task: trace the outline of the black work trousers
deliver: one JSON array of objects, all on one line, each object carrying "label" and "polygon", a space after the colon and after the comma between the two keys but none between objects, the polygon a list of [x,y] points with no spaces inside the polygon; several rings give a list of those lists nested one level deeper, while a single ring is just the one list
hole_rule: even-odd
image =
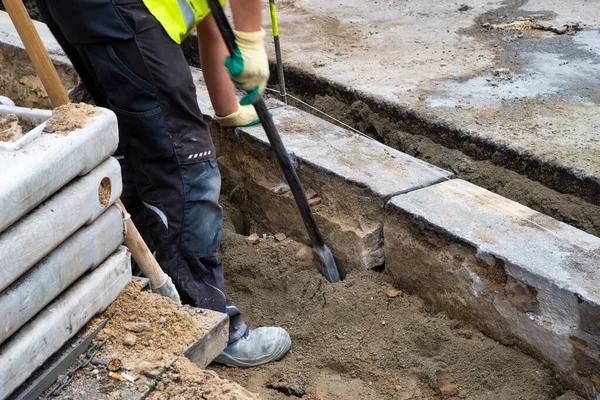
[{"label": "black work trousers", "polygon": [[198,107],[195,88],[187,63],[179,46],[173,42],[140,0],[38,0],[40,11],[46,23],[70,59],[85,85],[98,105],[111,109],[117,116],[120,135],[120,151],[126,164],[124,183],[133,182],[135,188],[125,187],[123,200],[129,210],[142,210],[159,264],[172,279],[185,303],[226,313],[230,316],[230,344],[239,339],[247,329],[238,309],[228,301],[224,286],[223,266],[217,258],[222,232],[222,210],[218,202],[221,179],[210,134]]}]

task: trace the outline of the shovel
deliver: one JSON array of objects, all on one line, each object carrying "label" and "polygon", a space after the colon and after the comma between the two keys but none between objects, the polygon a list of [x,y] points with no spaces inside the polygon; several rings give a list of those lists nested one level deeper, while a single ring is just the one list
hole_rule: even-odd
[{"label": "shovel", "polygon": [[[70,103],[69,98],[65,89],[32,22],[21,0],[3,0],[6,9],[42,82],[54,107]],[[171,279],[162,270],[145,243],[131,219],[127,218],[125,222],[127,230],[125,244],[131,252],[134,259],[145,276],[150,279],[152,290],[170,298],[180,304],[180,297]],[[122,209],[125,215],[128,215],[124,206],[118,198],[117,203]]]},{"label": "shovel", "polygon": [[[283,173],[294,197],[311,241],[313,254],[319,270],[328,281],[334,283],[340,281],[340,275],[330,249],[325,245],[323,237],[319,229],[303,188],[290,159],[289,155],[284,145],[263,99],[259,97],[254,105],[261,123],[279,163]],[[230,54],[233,56],[236,46],[234,33],[218,0],[208,0],[209,6]]]}]

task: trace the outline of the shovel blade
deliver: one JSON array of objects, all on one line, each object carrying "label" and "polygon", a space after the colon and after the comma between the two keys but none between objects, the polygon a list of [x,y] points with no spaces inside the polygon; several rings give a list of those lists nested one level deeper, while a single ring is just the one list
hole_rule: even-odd
[{"label": "shovel blade", "polygon": [[324,246],[312,248],[313,256],[319,270],[324,277],[331,283],[335,283],[340,282],[340,275],[336,265],[335,261],[331,252],[329,248],[325,244]]}]

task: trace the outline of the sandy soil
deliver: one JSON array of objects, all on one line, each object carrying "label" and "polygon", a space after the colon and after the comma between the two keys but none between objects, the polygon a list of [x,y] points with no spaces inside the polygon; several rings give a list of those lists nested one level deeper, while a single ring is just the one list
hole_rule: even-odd
[{"label": "sandy soil", "polygon": [[321,279],[311,261],[297,261],[295,257],[302,245],[290,241],[264,240],[256,245],[248,244],[245,237],[226,229],[222,247],[222,259],[226,267],[229,295],[244,312],[250,326],[279,325],[289,330],[294,343],[291,353],[281,362],[251,370],[229,369],[217,366],[211,368],[224,377],[237,382],[268,400],[287,399],[285,395],[267,388],[285,374],[298,374],[306,382],[306,399],[371,399],[394,400],[440,399],[440,385],[448,397],[458,390],[460,398],[481,400],[554,399],[559,391],[550,371],[537,362],[517,350],[503,346],[456,321],[450,320],[443,314],[430,314],[421,300],[395,290],[382,273],[369,271],[350,273],[343,283],[332,285]]},{"label": "sandy soil", "polygon": [[259,396],[230,381],[220,378],[215,372],[206,370],[200,370],[195,365],[185,358],[182,358],[177,361],[174,368],[169,369],[166,374],[162,376],[156,388],[148,398],[154,400],[182,399],[247,400],[260,400]]},{"label": "sandy soil", "polygon": [[[213,371],[204,371],[181,355],[189,345],[211,328],[211,312],[178,306],[168,299],[148,291],[140,291],[140,283],[131,282],[106,311],[88,324],[86,331],[91,331],[106,317],[110,318],[93,343],[103,343],[94,358],[94,362],[78,371],[73,382],[60,392],[60,399],[78,400],[91,399],[139,399],[142,394],[150,392],[150,388],[154,388],[149,398],[158,400],[171,399],[240,400],[258,399],[258,396],[229,381],[221,379]],[[128,382],[126,375],[133,377],[135,382]],[[84,358],[80,357],[72,368]],[[111,376],[111,370],[117,375]]]},{"label": "sandy soil", "polygon": [[53,111],[53,116],[47,122],[47,126],[53,129],[53,133],[66,135],[67,134],[74,130],[83,128],[89,118],[95,114],[96,110],[93,106],[83,103],[78,103],[76,104],[71,103],[57,107]]}]

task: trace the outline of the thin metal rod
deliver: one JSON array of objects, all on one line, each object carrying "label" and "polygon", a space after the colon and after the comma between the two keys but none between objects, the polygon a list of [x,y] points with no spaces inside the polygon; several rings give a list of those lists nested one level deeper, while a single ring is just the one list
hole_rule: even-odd
[{"label": "thin metal rod", "polygon": [[278,26],[277,16],[275,4],[275,0],[269,0],[273,35],[275,49],[278,78],[280,90],[280,99],[287,105],[287,96],[286,91],[284,74],[279,35]]}]

